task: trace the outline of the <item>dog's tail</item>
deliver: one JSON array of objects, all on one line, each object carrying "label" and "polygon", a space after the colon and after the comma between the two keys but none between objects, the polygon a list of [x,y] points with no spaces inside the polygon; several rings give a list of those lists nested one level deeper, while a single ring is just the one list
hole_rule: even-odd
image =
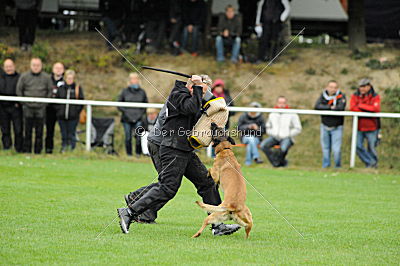
[{"label": "dog's tail", "polygon": [[212,213],[215,212],[221,212],[228,211],[228,209],[224,207],[220,206],[211,205],[203,203],[204,202],[196,201],[196,204],[200,206],[200,207],[208,212]]}]

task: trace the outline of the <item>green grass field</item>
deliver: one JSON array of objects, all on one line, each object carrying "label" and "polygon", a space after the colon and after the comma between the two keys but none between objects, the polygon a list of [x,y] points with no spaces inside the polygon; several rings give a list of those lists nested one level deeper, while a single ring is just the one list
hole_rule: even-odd
[{"label": "green grass field", "polygon": [[304,239],[292,229],[260,195],[249,184],[247,204],[252,211],[255,224],[250,239],[245,240],[243,228],[231,236],[213,237],[208,229],[198,240],[190,238],[199,228],[205,215],[193,202],[198,199],[193,186],[185,179],[177,196],[160,211],[157,225],[133,224],[129,235],[122,235],[116,219],[116,208],[124,206],[123,195],[133,189],[149,183],[157,176],[150,163],[111,159],[71,156],[64,158],[60,156],[40,156],[11,155],[2,153],[0,157],[0,218],[0,264],[6,264],[216,264],[235,265],[246,264],[398,264],[400,260],[400,173],[385,174],[375,171],[329,171],[289,169],[274,169],[258,167],[243,168],[244,176],[304,235]]}]

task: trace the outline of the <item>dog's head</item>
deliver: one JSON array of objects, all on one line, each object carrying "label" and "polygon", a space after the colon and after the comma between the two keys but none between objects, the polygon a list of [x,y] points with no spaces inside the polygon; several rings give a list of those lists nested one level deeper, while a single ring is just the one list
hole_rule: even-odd
[{"label": "dog's head", "polygon": [[217,152],[223,149],[232,147],[231,146],[231,145],[235,145],[235,142],[232,137],[229,136],[228,131],[223,128],[219,127],[213,122],[212,124],[211,122],[211,127],[213,146]]}]

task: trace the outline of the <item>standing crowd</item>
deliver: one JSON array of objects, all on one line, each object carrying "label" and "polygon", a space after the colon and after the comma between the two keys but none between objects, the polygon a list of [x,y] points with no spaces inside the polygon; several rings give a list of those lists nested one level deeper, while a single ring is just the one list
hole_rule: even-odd
[{"label": "standing crowd", "polygon": [[[83,106],[74,104],[49,104],[30,102],[22,102],[0,101],[0,119],[3,148],[7,150],[11,148],[13,143],[16,151],[30,153],[40,154],[43,148],[43,132],[46,127],[45,146],[45,153],[52,153],[54,148],[54,136],[55,126],[58,121],[62,138],[61,152],[76,149],[76,131],[78,123],[83,120]],[[290,148],[295,144],[294,138],[301,133],[302,127],[298,115],[288,112],[271,113],[266,122],[261,112],[246,112],[240,116],[237,127],[242,142],[246,147],[246,164],[263,163],[258,150],[260,148],[274,167],[284,167],[288,165],[287,155]],[[30,62],[30,70],[21,74],[17,73],[14,61],[10,59],[5,59],[0,75],[0,95],[68,99],[84,99],[84,91],[82,87],[77,81],[75,70],[66,70],[62,62],[56,62],[53,66],[51,75],[44,72],[42,62],[39,58],[32,58]],[[119,107],[121,114],[121,121],[124,129],[126,154],[131,157],[133,153],[132,142],[135,138],[135,153],[137,157],[143,154],[150,155],[147,146],[147,135],[155,125],[158,115],[158,111],[154,109]],[[331,152],[333,155],[334,167],[338,168],[342,167],[341,156],[344,116],[321,116],[320,137],[323,157],[322,168],[331,167]],[[357,145],[357,154],[367,167],[377,167],[378,161],[376,147],[379,141],[380,119],[371,117],[359,117],[358,122]],[[350,111],[361,112],[380,112],[380,97],[376,92],[369,79],[364,79],[359,81],[357,92],[352,94],[350,101]],[[333,111],[344,111],[347,103],[346,97],[336,81],[330,80],[317,100],[314,108],[318,110]],[[145,90],[140,87],[140,79],[138,73],[131,73],[128,78],[127,87],[122,90],[118,98],[119,102],[138,102],[147,103],[148,99]],[[212,94],[216,97],[223,97],[228,104],[233,107],[233,102],[229,92],[223,80],[218,79],[210,85]],[[277,98],[275,108],[284,110],[289,109],[288,100],[284,95]],[[261,104],[254,102],[249,107],[260,108]],[[229,118],[226,129],[230,126]],[[363,147],[366,139],[367,148]],[[266,133],[269,137],[262,139]],[[231,111],[230,116],[235,115]],[[12,128],[14,139],[12,140]]]},{"label": "standing crowd", "polygon": [[[65,152],[68,149],[75,149],[76,142],[75,133],[81,111],[83,107],[81,105],[61,104],[49,104],[30,102],[12,102],[0,101],[0,117],[3,148],[10,149],[12,145],[11,128],[11,124],[14,132],[14,147],[17,152],[21,152],[32,153],[32,147],[35,154],[41,154],[43,147],[43,137],[44,127],[46,126],[45,149],[45,153],[53,153],[54,145],[54,136],[55,126],[58,121],[62,138],[62,145],[61,152]],[[51,75],[43,71],[43,65],[41,59],[37,58],[32,58],[30,62],[30,70],[20,75],[16,70],[15,62],[9,58],[4,61],[4,73],[1,74],[0,81],[0,95],[46,98],[75,99],[84,99],[83,89],[76,81],[76,73],[72,70],[65,71],[63,63],[58,62],[53,65],[53,72]]]}]

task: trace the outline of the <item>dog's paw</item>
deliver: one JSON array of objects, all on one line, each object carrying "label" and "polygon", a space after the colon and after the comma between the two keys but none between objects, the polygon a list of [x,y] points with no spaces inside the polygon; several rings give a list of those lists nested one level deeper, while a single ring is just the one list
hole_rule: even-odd
[{"label": "dog's paw", "polygon": [[196,238],[200,236],[200,233],[197,233],[190,238]]}]

